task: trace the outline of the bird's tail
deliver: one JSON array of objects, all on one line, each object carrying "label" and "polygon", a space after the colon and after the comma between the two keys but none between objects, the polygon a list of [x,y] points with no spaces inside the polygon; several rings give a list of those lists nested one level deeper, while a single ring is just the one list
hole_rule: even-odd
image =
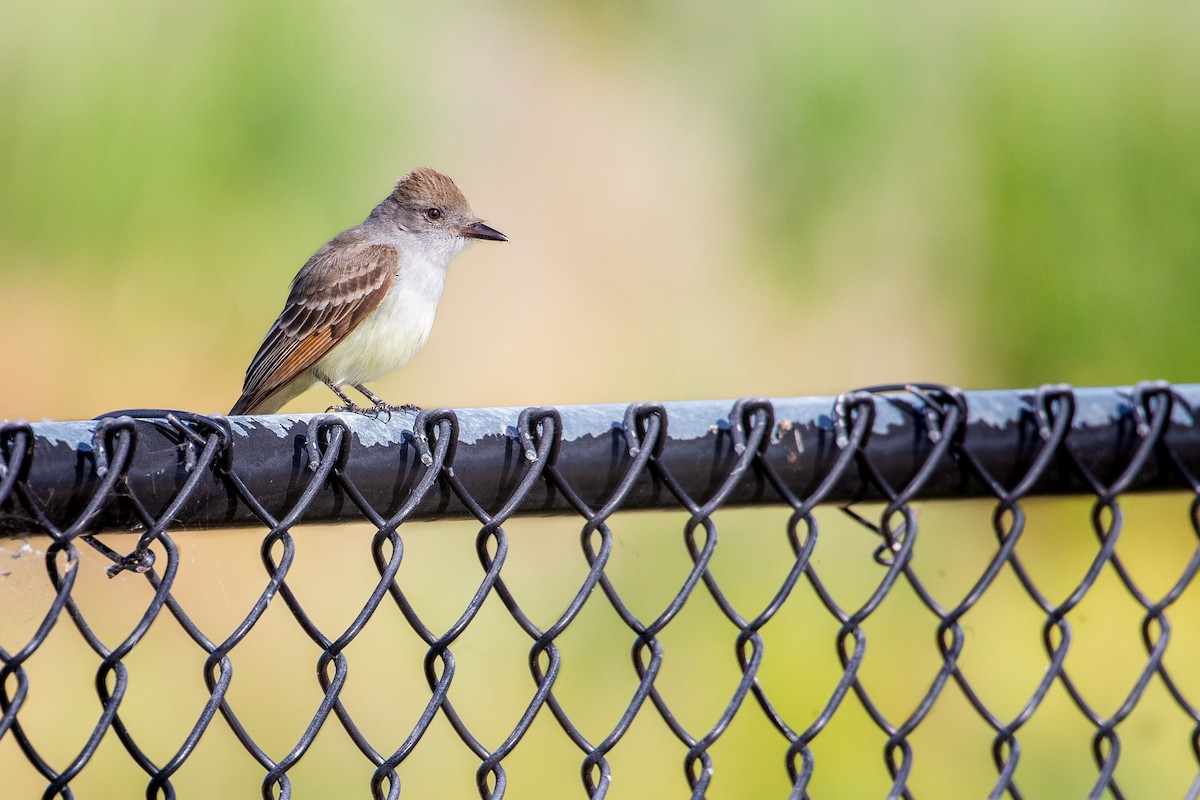
[{"label": "bird's tail", "polygon": [[242,415],[246,415],[253,412],[256,404],[254,397],[248,394],[242,394],[228,413],[229,416]]},{"label": "bird's tail", "polygon": [[257,387],[253,389],[244,389],[237,401],[229,412],[229,416],[252,414],[275,414],[283,406],[299,395],[316,380],[306,373],[283,386],[267,387]]}]

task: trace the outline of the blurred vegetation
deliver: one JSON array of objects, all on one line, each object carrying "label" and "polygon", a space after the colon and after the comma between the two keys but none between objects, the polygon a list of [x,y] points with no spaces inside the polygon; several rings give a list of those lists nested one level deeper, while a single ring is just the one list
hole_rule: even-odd
[{"label": "blurred vegetation", "polygon": [[[950,323],[941,332],[966,350],[968,364],[958,380],[999,386],[1057,381],[1110,384],[1155,376],[1194,381],[1200,357],[1187,343],[1194,335],[1193,306],[1200,293],[1200,95],[1199,9],[1186,3],[1147,8],[1123,2],[1009,2],[993,4],[780,2],[757,4],[731,19],[726,9],[680,2],[658,4],[647,14],[633,4],[574,4],[581,35],[598,27],[611,58],[626,59],[630,48],[681,83],[683,92],[721,110],[734,135],[753,193],[740,224],[749,224],[775,274],[759,278],[779,281],[799,298],[807,288],[890,280],[882,274],[900,270]],[[901,302],[881,327],[910,322]]]},{"label": "blurred vegetation", "polygon": [[[225,411],[295,269],[329,236],[361,219],[404,170],[427,163],[453,174],[481,214],[513,238],[506,246],[478,247],[455,264],[432,339],[421,357],[376,388],[394,402],[463,406],[826,393],[892,380],[935,380],[973,387],[1042,383],[1119,384],[1146,378],[1197,380],[1193,308],[1200,289],[1200,6],[1010,0],[992,4],[773,1],[746,5],[518,0],[439,5],[358,0],[340,4],[113,2],[11,0],[0,7],[0,352],[5,368],[0,417],[78,418],[125,406]],[[1088,752],[1058,756],[1061,740],[1084,743],[1087,726],[1067,706],[1031,724],[1025,766],[1043,796],[1082,796],[1092,773]],[[883,738],[862,713],[847,709],[818,743],[818,765],[854,752],[870,764],[818,772],[817,795],[881,795]],[[676,630],[724,632],[694,645],[680,632],[663,680],[679,693],[732,683],[732,636],[702,604]],[[777,736],[748,713],[718,746],[717,764],[753,764],[754,798],[784,790]],[[949,701],[922,746],[964,748],[963,784],[981,796],[992,779],[986,732],[970,711]],[[637,722],[613,764],[681,793],[680,749],[661,724]],[[908,714],[916,697],[902,694],[932,675],[933,625],[916,636],[928,660],[895,677],[913,642],[880,624],[872,680],[898,687],[892,714]],[[1178,796],[1188,780],[1153,762],[1165,722],[1134,718],[1144,735],[1121,762],[1148,795]],[[211,559],[229,619],[213,619],[213,637],[239,613],[227,550],[205,555],[209,542],[254,556],[256,534],[188,540],[192,559]],[[1084,510],[1048,505],[1040,563],[1085,568],[1090,540],[1055,536]],[[661,563],[657,547],[682,557],[677,528],[635,519],[625,542],[633,572]],[[259,728],[282,754],[313,708],[310,668],[296,666],[305,701],[293,709],[260,708]],[[1041,622],[1012,587],[978,628],[1036,641]],[[827,540],[850,593],[871,589],[859,566],[871,543],[844,529]],[[435,603],[471,551],[466,537],[431,536],[445,570],[426,601],[452,617],[459,596]],[[607,659],[629,643],[610,615],[596,614],[596,638],[577,635],[573,665]],[[786,671],[804,652],[765,663],[771,681],[797,689],[833,675],[833,650],[821,650],[804,676]],[[592,736],[614,724],[593,686],[568,668],[561,679],[573,703],[596,705]],[[214,765],[259,774],[229,735],[213,733],[202,746]],[[361,588],[365,566],[329,568],[346,530],[311,537],[325,571]],[[543,555],[564,541],[529,523],[539,580],[579,555]],[[1043,663],[1036,657],[1013,682],[994,685],[1018,709]],[[266,646],[238,693],[278,682]],[[424,742],[468,771],[473,761],[444,730]],[[961,796],[932,769],[919,779],[929,796]],[[528,688],[520,650],[506,629],[513,685]],[[387,740],[390,713],[411,717],[408,695],[370,722]],[[461,692],[486,706],[492,684],[463,676]],[[547,724],[536,742],[572,759],[563,737]],[[963,559],[987,557],[978,514]],[[333,731],[319,741],[339,764],[350,745]],[[814,713],[809,695],[779,690],[798,716]],[[10,739],[0,745],[0,765],[27,770]],[[630,691],[626,655],[606,663],[618,685]],[[212,583],[183,590],[187,609],[203,606]],[[86,780],[128,789],[128,775],[97,771]],[[1116,706],[1128,670],[1097,689]],[[754,600],[756,566],[730,566]],[[567,594],[529,591],[554,616]],[[1127,619],[1123,653],[1137,659],[1136,618]],[[1166,587],[1177,559],[1143,567]],[[1108,612],[1090,615],[1101,660]],[[314,390],[291,408],[320,410],[330,399]],[[485,641],[461,654],[465,665],[502,645]],[[513,775],[537,768],[531,750],[518,750]],[[1144,512],[1151,532],[1183,512]],[[438,776],[415,765],[410,785],[432,787]],[[385,649],[356,670],[402,662]],[[74,676],[86,704],[94,664]],[[644,610],[662,609],[649,574]],[[689,723],[701,728],[717,707],[698,710]],[[496,742],[516,705],[488,730]],[[1189,664],[1196,641],[1170,657]],[[733,539],[757,528],[735,518]],[[790,625],[820,626],[796,610]],[[962,510],[942,510],[951,532]],[[1006,654],[1005,639],[981,652]]]},{"label": "blurred vegetation", "polygon": [[[296,10],[282,3],[5,4],[0,18],[0,268],[12,311],[0,323],[13,382],[0,397],[0,416],[87,416],[116,405],[225,408],[297,265],[332,233],[361,219],[397,175],[421,162],[455,173],[479,210],[514,237],[510,247],[477,248],[455,271],[429,351],[383,388],[418,386],[415,400],[453,405],[833,391],[882,380],[931,379],[971,386],[1122,383],[1144,378],[1193,379],[1200,356],[1190,342],[1192,300],[1200,291],[1200,107],[1197,9],[1181,3],[1148,10],[1121,2],[1041,4],[1014,0],[985,7],[923,3],[763,3],[738,10],[692,4],[472,3],[448,9],[364,1]],[[567,367],[548,376],[494,369],[533,338]],[[624,302],[628,327],[604,326],[604,338],[555,334],[592,307],[600,326],[608,302]],[[587,384],[598,369],[612,374],[602,398]],[[458,363],[461,375],[449,376],[437,359]],[[790,363],[795,371],[763,369],[761,363]],[[647,333],[658,347],[638,353]]]}]

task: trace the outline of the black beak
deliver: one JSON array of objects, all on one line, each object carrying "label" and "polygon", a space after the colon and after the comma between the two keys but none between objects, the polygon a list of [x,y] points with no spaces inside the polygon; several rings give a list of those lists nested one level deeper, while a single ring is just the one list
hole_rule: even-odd
[{"label": "black beak", "polygon": [[508,241],[507,237],[503,234],[480,221],[476,221],[470,225],[463,227],[459,232],[461,236],[468,238],[498,241]]}]

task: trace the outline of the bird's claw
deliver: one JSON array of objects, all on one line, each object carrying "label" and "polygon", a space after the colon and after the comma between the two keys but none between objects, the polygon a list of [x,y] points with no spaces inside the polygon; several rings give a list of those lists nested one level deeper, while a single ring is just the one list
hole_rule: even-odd
[{"label": "bird's claw", "polygon": [[375,418],[378,418],[380,414],[387,414],[387,421],[390,422],[392,413],[398,411],[412,413],[421,411],[420,407],[409,403],[399,405],[395,405],[380,401],[375,404],[371,409]]},{"label": "bird's claw", "polygon": [[344,405],[332,405],[326,408],[326,413],[353,413],[368,416],[378,416],[378,410],[374,408],[367,408],[359,406],[353,403],[347,403]]},{"label": "bird's claw", "polygon": [[390,412],[396,411],[400,411],[408,413],[415,413],[421,411],[421,407],[411,403],[407,403],[399,405],[394,405],[381,402],[374,407],[377,409]]},{"label": "bird's claw", "polygon": [[353,413],[379,420],[380,415],[386,414],[389,423],[393,412],[399,411],[411,413],[419,412],[421,407],[408,403],[400,405],[394,405],[380,401],[369,407],[363,407],[351,402],[343,405],[331,405],[326,409],[326,413]]}]

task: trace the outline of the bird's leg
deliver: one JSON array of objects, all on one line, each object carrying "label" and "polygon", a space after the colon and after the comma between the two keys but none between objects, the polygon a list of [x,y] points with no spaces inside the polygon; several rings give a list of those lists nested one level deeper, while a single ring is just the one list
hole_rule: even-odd
[{"label": "bird's leg", "polygon": [[369,400],[373,403],[373,410],[377,412],[391,412],[395,411],[416,412],[421,411],[420,407],[412,404],[394,405],[385,402],[362,384],[355,384],[354,388],[365,396]]},{"label": "bird's leg", "polygon": [[372,413],[373,409],[364,408],[356,404],[337,386],[329,380],[322,379],[325,384],[346,404],[342,406],[331,405],[325,411],[332,412],[341,411],[362,414],[366,415]]}]

